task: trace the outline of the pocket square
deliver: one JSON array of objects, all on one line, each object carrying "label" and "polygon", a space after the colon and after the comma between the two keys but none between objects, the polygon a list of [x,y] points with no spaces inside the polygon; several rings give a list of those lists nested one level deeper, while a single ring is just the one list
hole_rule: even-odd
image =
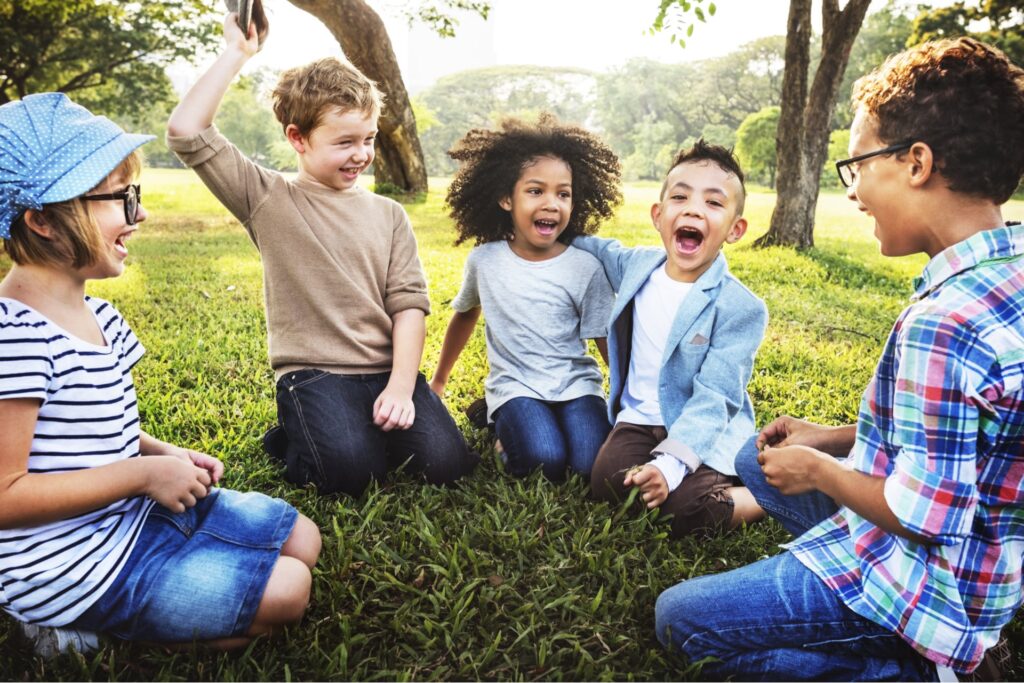
[{"label": "pocket square", "polygon": [[709,339],[702,334],[698,333],[691,340],[690,344],[695,345],[705,345],[709,343]]}]

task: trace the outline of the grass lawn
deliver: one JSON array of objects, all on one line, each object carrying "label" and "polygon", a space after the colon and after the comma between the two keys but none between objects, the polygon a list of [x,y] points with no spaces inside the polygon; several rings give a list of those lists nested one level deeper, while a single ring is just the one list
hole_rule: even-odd
[{"label": "grass lawn", "polygon": [[[188,171],[147,170],[141,180],[150,217],[131,244],[130,266],[120,279],[91,283],[89,293],[110,299],[125,315],[149,351],[135,371],[144,428],[157,437],[215,454],[226,462],[225,486],[282,496],[319,524],[325,542],[307,618],[275,641],[258,641],[242,653],[221,654],[195,649],[175,653],[141,645],[109,644],[97,653],[45,662],[36,658],[9,619],[0,617],[0,678],[8,680],[511,679],[665,680],[694,678],[682,659],[664,654],[653,633],[653,606],[658,593],[679,580],[737,567],[775,553],[789,535],[770,521],[713,541],[668,541],[666,520],[585,500],[582,480],[554,486],[536,476],[518,481],[504,476],[485,433],[470,428],[460,410],[481,393],[487,364],[481,325],[455,368],[446,400],[469,439],[485,454],[481,467],[457,490],[430,489],[399,473],[358,500],[320,496],[282,484],[280,469],[261,452],[260,435],[275,419],[272,373],[267,362],[259,258],[242,230]],[[801,253],[788,249],[751,250],[750,244],[767,227],[775,195],[755,192],[748,200],[749,236],[727,250],[731,270],[768,304],[771,320],[750,387],[760,424],[784,412],[827,423],[851,422],[889,327],[905,304],[925,257],[889,260],[879,256],[870,221],[838,192],[823,194],[818,205],[817,248]],[[408,205],[429,279],[434,315],[430,316],[423,371],[432,373],[469,246],[452,247],[453,231],[443,209],[443,180],[435,180],[426,203]],[[633,244],[658,244],[647,217],[657,184],[627,185],[625,205],[602,234]],[[1008,629],[1016,657],[1008,679],[1024,678],[1024,618],[1018,617]],[[1014,200],[1004,214],[1024,220],[1024,202]],[[0,275],[10,264],[0,256]]]}]

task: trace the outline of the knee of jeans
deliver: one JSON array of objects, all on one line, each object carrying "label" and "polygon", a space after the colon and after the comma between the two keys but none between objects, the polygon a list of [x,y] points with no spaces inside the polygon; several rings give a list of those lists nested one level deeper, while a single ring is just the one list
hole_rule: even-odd
[{"label": "knee of jeans", "polygon": [[655,608],[655,624],[656,636],[661,644],[668,649],[678,649],[684,638],[680,637],[685,629],[684,618],[695,610],[699,611],[707,609],[707,605],[689,605],[688,588],[685,581],[662,592],[657,598]]},{"label": "knee of jeans", "polygon": [[735,458],[734,464],[737,475],[745,486],[750,486],[749,482],[755,482],[763,480],[764,476],[760,465],[757,460],[759,452],[756,446],[756,435],[746,442],[739,450]]},{"label": "knee of jeans", "polygon": [[322,462],[323,476],[315,475],[313,482],[321,494],[342,493],[359,498],[373,480],[382,480],[386,475],[387,468],[385,453],[380,453],[374,459],[369,452],[358,453],[335,450],[324,457]]}]

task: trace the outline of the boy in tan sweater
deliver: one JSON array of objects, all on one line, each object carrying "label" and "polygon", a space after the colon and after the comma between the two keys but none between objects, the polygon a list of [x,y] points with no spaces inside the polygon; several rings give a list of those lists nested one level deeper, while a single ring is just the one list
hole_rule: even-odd
[{"label": "boy in tan sweater", "polygon": [[269,354],[277,382],[278,425],[266,433],[263,444],[270,455],[286,462],[288,480],[297,484],[315,483],[320,492],[360,495],[372,479],[382,479],[390,465],[405,464],[434,484],[448,484],[473,470],[476,460],[447,410],[418,372],[425,338],[425,315],[430,312],[426,284],[409,219],[400,204],[357,187],[356,180],[373,160],[381,97],[373,83],[352,66],[330,57],[283,73],[274,92],[274,111],[298,157],[299,173],[293,181],[253,163],[215,129],[214,115],[230,83],[259,47],[254,26],[247,37],[238,27],[233,14],[224,21],[225,50],[182,99],[168,122],[167,144],[244,226],[263,259]]}]

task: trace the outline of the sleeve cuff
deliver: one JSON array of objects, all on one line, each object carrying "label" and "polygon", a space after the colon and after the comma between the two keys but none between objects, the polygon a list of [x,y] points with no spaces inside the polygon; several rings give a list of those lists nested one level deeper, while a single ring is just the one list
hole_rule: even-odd
[{"label": "sleeve cuff", "polygon": [[649,464],[653,466],[659,470],[665,479],[670,493],[677,489],[684,477],[688,472],[688,467],[683,463],[671,455],[662,453],[656,456]]},{"label": "sleeve cuff", "polygon": [[688,467],[691,472],[695,472],[701,466],[701,461],[693,450],[689,446],[682,442],[671,438],[666,438],[651,451],[652,455],[668,454]]},{"label": "sleeve cuff", "polygon": [[227,141],[219,132],[216,125],[212,124],[207,128],[193,135],[181,136],[166,135],[165,140],[168,148],[178,156],[186,165],[191,167],[202,163],[210,159],[226,145]]}]

